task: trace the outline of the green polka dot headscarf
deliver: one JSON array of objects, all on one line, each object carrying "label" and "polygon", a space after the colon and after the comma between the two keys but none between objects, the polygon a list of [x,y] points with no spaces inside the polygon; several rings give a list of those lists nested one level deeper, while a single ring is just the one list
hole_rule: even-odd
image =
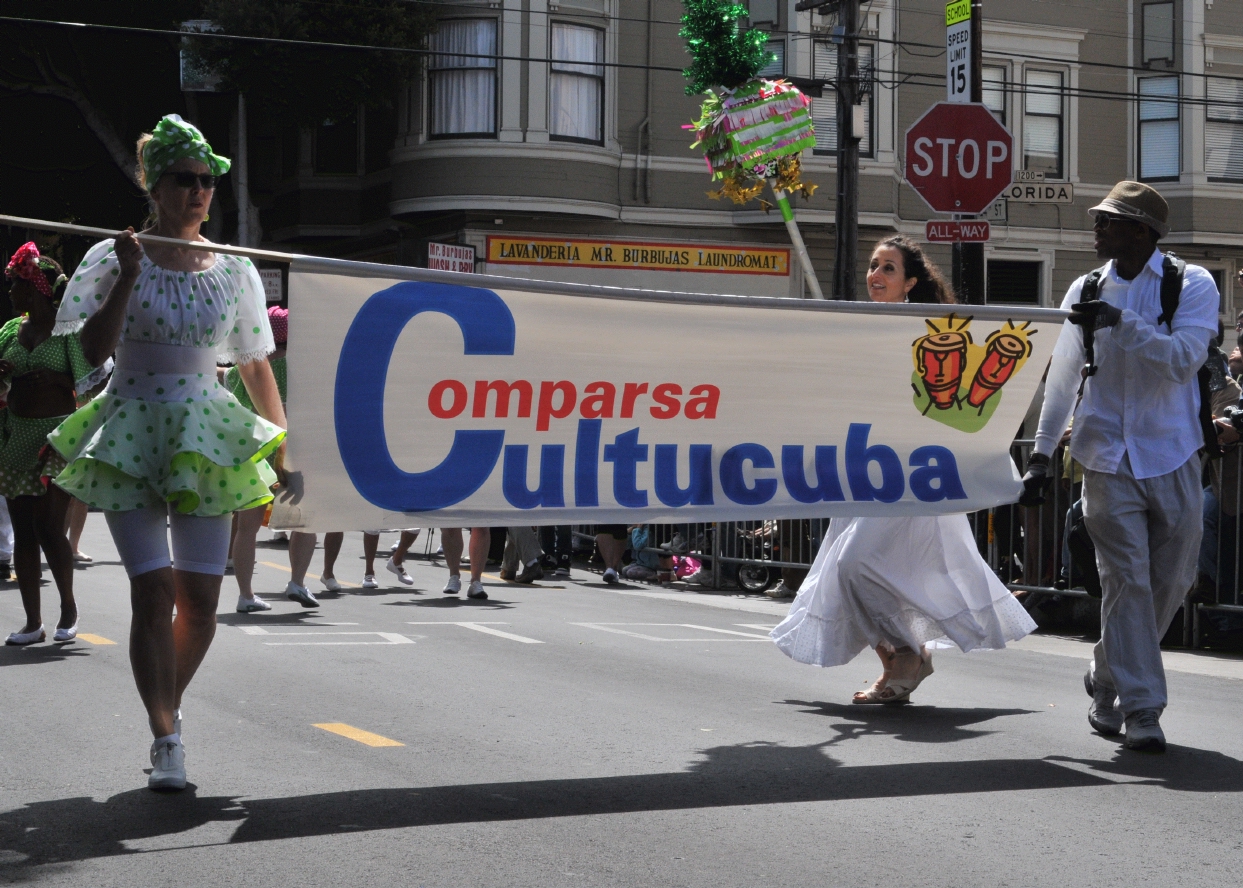
[{"label": "green polka dot headscarf", "polygon": [[183,158],[191,158],[202,162],[207,165],[211,174],[218,176],[225,174],[232,164],[228,158],[215,154],[199,129],[184,121],[177,113],[163,117],[153,131],[151,139],[143,146],[141,159],[147,188],[151,189],[172,164]]}]

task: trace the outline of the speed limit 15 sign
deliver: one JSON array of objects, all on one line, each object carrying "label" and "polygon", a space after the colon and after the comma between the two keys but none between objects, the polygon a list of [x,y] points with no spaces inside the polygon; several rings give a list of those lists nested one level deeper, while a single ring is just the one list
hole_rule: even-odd
[{"label": "speed limit 15 sign", "polygon": [[966,103],[971,101],[971,0],[951,0],[946,7],[946,19],[947,101],[954,103]]}]

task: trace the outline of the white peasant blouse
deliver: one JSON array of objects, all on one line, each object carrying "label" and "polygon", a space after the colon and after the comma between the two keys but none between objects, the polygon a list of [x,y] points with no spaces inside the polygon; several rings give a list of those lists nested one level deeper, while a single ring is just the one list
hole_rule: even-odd
[{"label": "white peasant blouse", "polygon": [[[218,252],[213,267],[201,272],[170,271],[155,265],[144,254],[138,281],[131,292],[121,340],[215,349],[218,364],[245,364],[265,357],[276,348],[267,315],[263,286],[253,263],[245,258]],[[76,332],[102,305],[120,271],[114,252],[114,240],[104,240],[93,246],[69,279],[52,335]]]}]

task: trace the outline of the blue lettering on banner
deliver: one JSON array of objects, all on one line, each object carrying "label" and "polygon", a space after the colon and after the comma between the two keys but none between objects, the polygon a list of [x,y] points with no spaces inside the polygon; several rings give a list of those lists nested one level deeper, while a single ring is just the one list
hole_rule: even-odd
[{"label": "blue lettering on banner", "polygon": [[598,463],[602,421],[598,419],[583,419],[578,421],[578,428],[575,452],[575,506],[580,507],[595,507],[599,506],[598,485]]},{"label": "blue lettering on banner", "polygon": [[541,452],[538,490],[532,491],[526,486],[528,451],[528,445],[506,445],[505,450],[502,484],[502,491],[507,501],[516,508],[529,509],[540,507],[560,508],[565,506],[563,487],[565,445],[542,445]]},{"label": "blue lettering on banner", "polygon": [[604,461],[614,463],[613,476],[614,497],[618,504],[630,508],[639,508],[646,507],[648,503],[647,491],[637,490],[637,463],[648,461],[648,445],[637,443],[640,429],[636,428],[615,437],[614,444],[604,446]]},{"label": "blue lettering on banner", "polygon": [[775,466],[772,454],[767,448],[755,443],[743,443],[730,448],[722,456],[719,471],[722,488],[726,496],[734,502],[745,505],[759,505],[767,502],[773,498],[777,490],[778,484],[777,480],[770,478],[756,478],[752,487],[746,486],[746,479],[743,471],[744,463],[750,462],[755,469],[771,469]]},{"label": "blue lettering on banner", "polygon": [[357,313],[347,333],[339,357],[334,396],[334,421],[339,451],[347,474],[362,497],[387,511],[414,512],[448,508],[475,493],[491,475],[502,450],[504,430],[455,431],[453,443],[446,458],[435,468],[419,473],[405,472],[394,463],[384,433],[384,391],[388,368],[399,335],[415,316],[423,312],[437,312],[450,316],[462,330],[465,355],[513,355],[516,337],[514,318],[501,297],[489,290],[443,284],[404,282],[372,295]]},{"label": "blue lettering on banner", "polygon": [[917,469],[910,474],[909,485],[912,492],[919,500],[926,502],[935,502],[947,499],[966,499],[967,495],[962,485],[953,453],[943,446],[927,445],[916,449],[910,455],[909,464]]},{"label": "blue lettering on banner", "polygon": [[[334,394],[335,431],[341,459],[354,486],[367,501],[390,512],[420,512],[448,508],[472,496],[491,476],[504,453],[501,488],[506,501],[517,509],[565,509],[566,444],[541,445],[537,488],[527,486],[530,445],[504,445],[505,430],[455,430],[449,452],[437,467],[418,473],[405,472],[394,463],[384,432],[384,389],[393,351],[404,328],[421,312],[437,312],[452,318],[462,331],[465,355],[514,355],[516,339],[515,319],[503,300],[490,290],[443,284],[404,282],[372,295],[358,312],[346,334],[339,357]],[[625,508],[647,508],[649,491],[639,488],[638,464],[649,461],[649,450],[654,446],[652,485],[656,499],[667,508],[714,505],[713,444],[686,444],[688,479],[684,488],[679,481],[679,444],[640,444],[641,426],[619,434],[602,448],[602,419],[585,417],[577,422],[573,472],[574,505],[579,508],[598,508],[600,462],[612,463],[613,501]],[[924,445],[909,453],[909,480],[896,451],[883,443],[868,444],[872,424],[851,423],[844,448],[844,470],[852,501],[894,503],[902,498],[908,484],[913,497],[926,503],[967,499],[954,454],[946,446]],[[804,445],[782,445],[778,478],[758,474],[776,468],[772,451],[758,443],[740,443],[723,451],[715,476],[727,501],[753,507],[773,500],[781,486],[797,504],[846,501],[839,473],[837,445],[814,445],[812,477],[808,478]],[[879,484],[873,481],[872,465],[879,470]]]},{"label": "blue lettering on banner", "polygon": [[682,489],[678,483],[677,459],[678,445],[670,444],[657,444],[654,449],[654,490],[658,499],[666,506],[679,507],[687,505],[713,505],[713,494],[711,456],[712,451],[711,444],[689,444],[689,458],[690,474],[688,487]]},{"label": "blue lettering on banner", "polygon": [[[853,501],[869,501],[878,500],[885,503],[895,502],[902,497],[905,484],[900,460],[892,448],[880,444],[869,446],[867,441],[872,425],[852,423],[848,429],[845,460],[847,477]],[[872,484],[869,472],[869,466],[873,461],[880,467],[882,480],[879,488]]]},{"label": "blue lettering on banner", "polygon": [[817,485],[811,488],[805,477],[803,460],[804,448],[800,445],[783,445],[782,450],[782,476],[787,490],[793,499],[801,503],[814,503],[824,501],[844,501],[845,497],[837,471],[836,446],[815,446],[814,451],[814,461]]}]

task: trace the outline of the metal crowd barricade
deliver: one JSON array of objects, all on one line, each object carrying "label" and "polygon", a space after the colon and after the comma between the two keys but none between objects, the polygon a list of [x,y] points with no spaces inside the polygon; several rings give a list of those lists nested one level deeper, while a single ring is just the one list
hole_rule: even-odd
[{"label": "metal crowd barricade", "polygon": [[[1090,579],[1072,556],[1069,542],[1075,507],[1082,494],[1082,471],[1068,456],[1066,448],[1059,448],[1052,462],[1053,480],[1043,506],[1034,508],[1006,505],[968,515],[980,550],[989,565],[1012,591],[1032,597],[1090,598]],[[664,544],[677,542],[672,551],[692,554],[710,575],[710,588],[720,589],[735,586],[749,592],[761,592],[780,581],[782,569],[808,570],[829,527],[827,519],[786,519],[653,525],[648,552],[670,554]],[[1197,519],[1204,521],[1204,541],[1199,556],[1198,581],[1184,608],[1183,644],[1201,647],[1208,627],[1243,630],[1243,472],[1243,446],[1231,446],[1222,459],[1209,462],[1205,470],[1205,509]],[[1035,441],[1020,438],[1011,447],[1017,466],[1025,466]],[[582,542],[594,541],[594,526],[574,526],[574,536]]]},{"label": "metal crowd barricade", "polygon": [[1206,470],[1205,506],[1203,515],[1204,537],[1199,557],[1197,585],[1191,597],[1190,644],[1199,648],[1204,640],[1206,620],[1215,623],[1222,630],[1243,629],[1243,593],[1240,589],[1241,522],[1239,518],[1243,508],[1243,444],[1228,445],[1220,460],[1210,461]]}]

